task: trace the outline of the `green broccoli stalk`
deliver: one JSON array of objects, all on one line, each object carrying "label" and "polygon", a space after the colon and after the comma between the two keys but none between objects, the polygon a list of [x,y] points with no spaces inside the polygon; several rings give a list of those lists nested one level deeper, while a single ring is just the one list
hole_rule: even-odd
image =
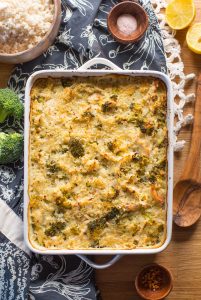
[{"label": "green broccoli stalk", "polygon": [[23,137],[21,134],[17,133],[9,133],[9,134],[2,132],[0,132],[0,164],[5,164],[13,162],[19,159],[22,153],[23,149]]},{"label": "green broccoli stalk", "polygon": [[3,123],[7,117],[12,115],[13,116],[17,119],[19,120],[22,118],[23,114],[23,105],[20,100],[18,96],[11,90],[7,88],[3,89],[0,89],[0,123]]}]

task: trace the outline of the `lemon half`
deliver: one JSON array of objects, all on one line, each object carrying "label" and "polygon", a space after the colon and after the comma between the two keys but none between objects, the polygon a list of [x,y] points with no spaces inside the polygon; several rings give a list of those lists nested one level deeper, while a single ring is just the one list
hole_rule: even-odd
[{"label": "lemon half", "polygon": [[188,46],[192,51],[198,54],[201,54],[201,23],[196,23],[188,30],[186,38]]},{"label": "lemon half", "polygon": [[174,29],[177,30],[183,29],[190,25],[194,18],[196,13],[195,5],[193,0],[172,0],[168,5],[166,9],[166,20],[169,26]]}]

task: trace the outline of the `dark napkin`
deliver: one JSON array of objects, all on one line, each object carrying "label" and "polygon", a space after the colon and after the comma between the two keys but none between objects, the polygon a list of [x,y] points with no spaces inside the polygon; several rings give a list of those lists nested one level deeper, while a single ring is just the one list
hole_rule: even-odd
[{"label": "dark napkin", "polygon": [[[145,35],[138,43],[126,45],[122,45],[113,40],[112,36],[107,30],[107,17],[109,10],[118,2],[114,0],[62,0],[62,22],[59,33],[54,43],[44,54],[30,62],[17,66],[10,78],[8,86],[15,91],[21,96],[22,102],[24,99],[24,90],[27,79],[33,72],[45,69],[76,69],[86,61],[94,57],[105,57],[124,69],[128,69],[147,70],[148,69],[166,72],[166,64],[161,34],[155,14],[149,0],[144,0],[138,1],[143,5],[149,16],[149,27]],[[92,269],[75,256],[52,256],[32,255],[31,258],[0,232],[0,300],[23,300],[27,298],[29,293],[29,299],[34,300],[41,300],[45,299],[52,300],[62,299],[75,300],[97,299],[97,293],[94,282],[94,274]],[[15,213],[20,218],[22,218],[23,210],[23,158],[10,165],[0,166],[0,200],[4,201]],[[3,131],[9,131],[13,129],[23,133],[23,122],[18,123],[10,117],[0,128]],[[0,207],[0,215],[5,213]]]}]

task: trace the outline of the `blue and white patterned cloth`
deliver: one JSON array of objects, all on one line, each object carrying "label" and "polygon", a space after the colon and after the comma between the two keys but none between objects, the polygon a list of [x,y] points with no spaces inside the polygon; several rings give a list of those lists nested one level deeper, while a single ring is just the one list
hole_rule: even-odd
[{"label": "blue and white patterned cloth", "polygon": [[[0,300],[22,300],[26,299],[37,300],[47,299],[52,300],[84,300],[97,299],[97,292],[94,285],[93,270],[78,258],[74,256],[41,256],[31,254],[24,244],[22,231],[23,227],[22,217],[23,213],[23,158],[12,164],[0,167]],[[106,57],[123,69],[151,69],[166,72],[166,64],[162,40],[157,20],[149,0],[139,0],[149,14],[149,27],[144,38],[135,44],[123,45],[117,43],[107,31],[107,15],[110,10],[117,2],[116,0],[63,0],[62,19],[60,30],[55,42],[43,55],[32,61],[16,67],[9,81],[8,86],[18,93],[23,101],[25,83],[30,74],[36,71],[44,69],[76,69],[86,61],[94,57]],[[10,117],[1,127],[0,130],[5,131],[16,130],[23,133],[23,123],[18,123]]]}]

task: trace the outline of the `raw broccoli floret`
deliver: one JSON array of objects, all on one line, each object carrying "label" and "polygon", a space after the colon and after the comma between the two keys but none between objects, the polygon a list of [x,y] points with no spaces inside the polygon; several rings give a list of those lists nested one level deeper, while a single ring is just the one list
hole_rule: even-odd
[{"label": "raw broccoli floret", "polygon": [[17,133],[9,133],[9,134],[2,132],[0,132],[0,164],[5,164],[13,162],[19,159],[22,153],[23,149],[23,137],[21,134]]},{"label": "raw broccoli floret", "polygon": [[3,123],[7,117],[12,115],[13,116],[17,119],[19,120],[22,118],[23,114],[23,105],[20,101],[19,97],[11,90],[7,88],[3,89],[0,89],[0,123]]}]

